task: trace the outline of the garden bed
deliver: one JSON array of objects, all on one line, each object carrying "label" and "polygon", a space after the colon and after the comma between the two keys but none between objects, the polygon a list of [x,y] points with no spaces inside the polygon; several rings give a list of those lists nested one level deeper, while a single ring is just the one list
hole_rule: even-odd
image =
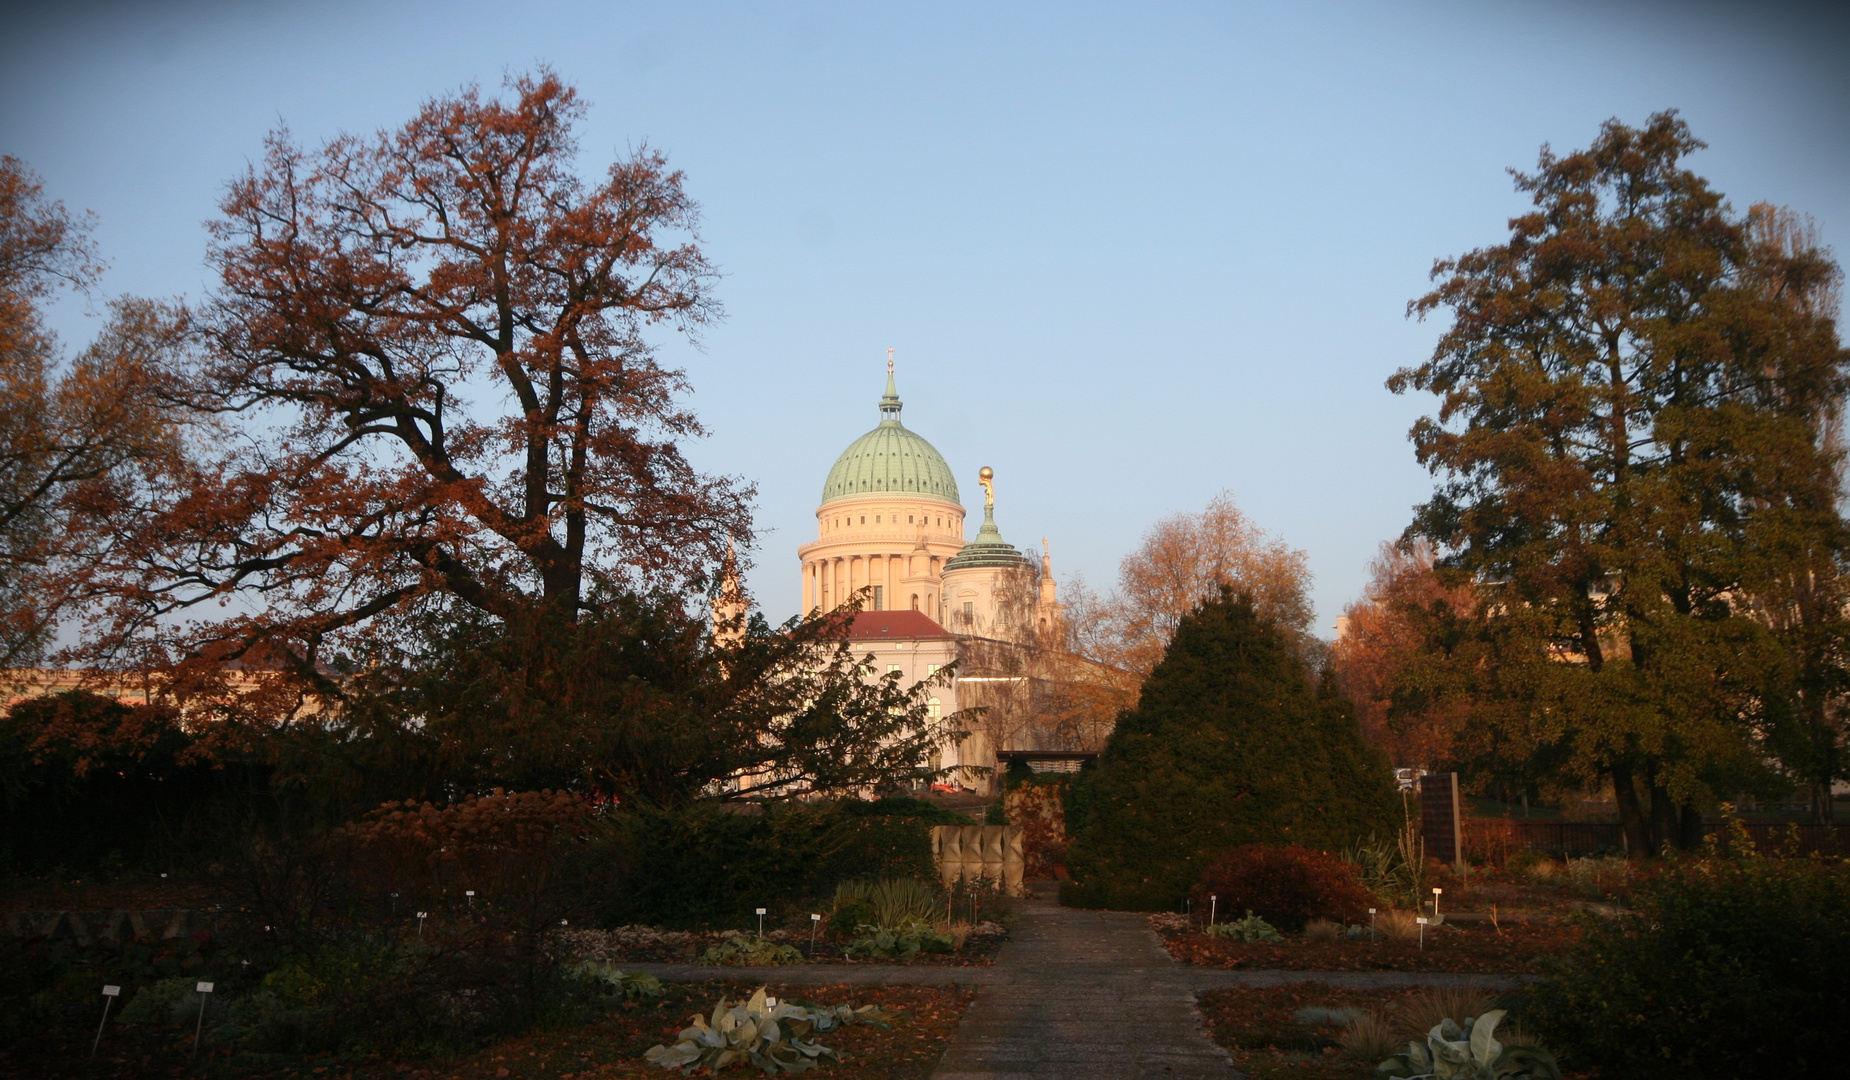
[{"label": "garden bed", "polygon": [[1579,927],[1562,921],[1445,924],[1428,930],[1424,941],[1365,937],[1315,941],[1293,936],[1275,943],[1247,943],[1179,928],[1172,917],[1157,916],[1151,920],[1172,957],[1184,964],[1230,969],[1341,971],[1385,971],[1498,974],[1539,972],[1538,957],[1563,952],[1579,939]]},{"label": "garden bed", "polygon": [[[265,1078],[353,1078],[357,1080],[426,1080],[437,1077],[465,1080],[589,1080],[607,1077],[668,1077],[679,1075],[644,1063],[641,1054],[658,1043],[672,1043],[693,1012],[709,1014],[721,994],[736,1000],[750,994],[759,983],[732,981],[667,985],[660,1000],[618,1005],[590,1023],[529,1032],[464,1056],[433,1061],[325,1056],[288,1058],[206,1050],[189,1070],[190,1027],[110,1027],[98,1059],[87,1058],[94,1030],[52,1030],[0,1050],[0,1075],[115,1080],[167,1074],[239,1080]],[[870,1080],[922,1080],[930,1075],[974,994],[959,988],[891,987],[790,988],[789,997],[824,1004],[878,1005],[892,1015],[892,1030],[856,1024],[820,1038],[824,1044],[843,1053],[846,1060],[825,1064],[812,1075]]]},{"label": "garden bed", "polygon": [[[671,931],[648,927],[627,926],[609,930],[573,930],[561,932],[554,947],[561,960],[601,959],[616,963],[696,963],[708,948],[724,940],[726,931]],[[960,936],[957,949],[949,953],[920,953],[910,960],[881,960],[847,957],[844,943],[818,936],[812,945],[809,935],[779,929],[766,933],[767,940],[796,949],[801,958],[789,963],[956,966],[990,966],[1008,934],[1003,924],[986,920]]]},{"label": "garden bed", "polygon": [[[1303,1023],[1296,1014],[1305,1007],[1358,1008],[1389,1016],[1423,991],[1415,988],[1345,989],[1311,982],[1284,986],[1215,989],[1198,995],[1198,1003],[1212,1039],[1230,1052],[1239,1070],[1252,1080],[1367,1080],[1374,1077],[1378,1058],[1353,1054],[1339,1044],[1337,1028]],[[1512,1034],[1500,1027],[1499,1035]]]}]

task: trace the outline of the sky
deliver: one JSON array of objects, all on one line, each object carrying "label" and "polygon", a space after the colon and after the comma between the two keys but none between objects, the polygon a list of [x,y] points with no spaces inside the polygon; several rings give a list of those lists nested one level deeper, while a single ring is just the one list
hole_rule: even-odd
[{"label": "sky", "polygon": [[[759,539],[747,588],[775,623],[800,606],[798,545],[814,538],[822,480],[839,452],[876,422],[887,348],[894,348],[905,421],[946,455],[970,504],[979,467],[995,468],[998,526],[1021,549],[1050,540],[1056,574],[1108,590],[1122,560],[1162,516],[1201,509],[1224,489],[1259,526],[1308,553],[1321,632],[1362,592],[1377,545],[1399,535],[1432,487],[1405,437],[1432,399],[1390,395],[1383,380],[1427,356],[1444,323],[1405,317],[1435,259],[1499,242],[1523,205],[1506,170],[1532,168],[1544,143],[1562,152],[1586,146],[1609,117],[1634,125],[1676,107],[1710,148],[1689,161],[1740,209],[1764,200],[1810,214],[1839,249],[1850,223],[1850,19],[1825,4],[1613,3],[727,3],[82,2],[0,12],[0,151],[28,162],[53,198],[95,214],[107,293],[198,298],[209,292],[204,227],[224,189],[282,124],[304,143],[401,124],[428,98],[550,65],[591,105],[578,134],[586,176],[644,144],[666,153],[703,209],[701,232],[727,316],[694,349],[670,340],[663,358],[686,370],[708,437],[687,447],[697,466],[756,484]],[[53,316],[73,348],[95,333],[101,303],[68,301]]]}]

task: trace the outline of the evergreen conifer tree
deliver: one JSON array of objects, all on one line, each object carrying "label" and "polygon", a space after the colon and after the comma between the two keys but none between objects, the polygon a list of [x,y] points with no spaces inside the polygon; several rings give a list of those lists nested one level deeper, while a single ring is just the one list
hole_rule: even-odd
[{"label": "evergreen conifer tree", "polygon": [[1146,681],[1138,707],[1123,714],[1094,768],[1083,774],[1069,803],[1069,828],[1076,830],[1066,861],[1073,878],[1061,889],[1064,904],[1152,911],[1175,906],[1203,869],[1226,848],[1247,843],[1290,844],[1333,850],[1368,834],[1390,832],[1398,815],[1389,762],[1363,743],[1353,710],[1327,679],[1320,691],[1279,629],[1255,614],[1250,598],[1224,590],[1181,621],[1165,655]]}]

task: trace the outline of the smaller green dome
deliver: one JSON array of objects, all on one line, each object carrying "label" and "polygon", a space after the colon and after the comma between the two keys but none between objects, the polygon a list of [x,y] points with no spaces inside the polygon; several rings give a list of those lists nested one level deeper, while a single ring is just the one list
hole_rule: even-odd
[{"label": "smaller green dome", "polygon": [[969,568],[990,567],[1023,568],[1030,565],[1026,557],[1002,538],[993,518],[993,506],[986,506],[983,524],[976,538],[962,548],[944,564],[944,573]]},{"label": "smaller green dome", "polygon": [[925,439],[900,423],[901,404],[890,366],[885,393],[880,402],[881,421],[878,426],[851,443],[835,462],[826,479],[822,500],[824,505],[835,500],[886,493],[927,497],[961,504],[953,473],[941,454]]}]

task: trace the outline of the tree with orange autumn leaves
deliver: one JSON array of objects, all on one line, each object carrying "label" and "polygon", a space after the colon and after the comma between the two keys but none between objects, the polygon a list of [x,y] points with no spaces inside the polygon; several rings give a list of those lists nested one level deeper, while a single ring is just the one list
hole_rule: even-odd
[{"label": "tree with orange autumn leaves", "polygon": [[60,287],[89,294],[104,270],[89,233],[89,220],[44,197],[41,183],[21,161],[0,157],[0,669],[23,666],[41,657],[61,616],[89,596],[88,572],[111,553],[124,525],[120,510],[175,469],[183,457],[183,443],[158,394],[180,342],[175,313],[162,305],[130,300],[115,303],[105,327],[77,357],[67,359],[41,308]]},{"label": "tree with orange autumn leaves", "polygon": [[279,784],[318,791],[324,819],[342,821],[390,797],[447,798],[493,788],[568,788],[668,802],[877,788],[924,777],[928,751],[953,737],[959,718],[931,716],[928,685],[903,686],[847,652],[838,617],[773,630],[759,621],[730,643],[714,640],[703,593],[734,547],[750,541],[749,484],[696,472],[679,446],[703,430],[683,401],[685,377],[657,359],[663,332],[693,336],[718,315],[714,271],[700,248],[697,207],[660,153],[630,152],[593,181],[579,175],[572,129],[586,109],[573,90],[545,71],[510,81],[500,98],[470,88],[429,102],[400,129],[305,148],[275,132],[262,159],[230,185],[210,231],[216,290],[163,325],[184,344],[153,379],[157,406],[192,433],[188,456],[154,482],[118,490],[108,518],[117,533],[85,571],[86,661],[157,673],[152,685],[194,723],[201,753],[275,762]]},{"label": "tree with orange autumn leaves", "polygon": [[1362,598],[1346,607],[1330,659],[1340,686],[1354,702],[1366,741],[1386,751],[1398,766],[1427,766],[1449,761],[1466,705],[1454,699],[1420,706],[1410,702],[1406,685],[1423,661],[1432,620],[1452,615],[1467,617],[1475,612],[1476,597],[1468,585],[1446,587],[1434,571],[1431,546],[1417,541],[1406,547],[1385,542],[1370,567],[1371,578]]},{"label": "tree with orange autumn leaves", "polygon": [[275,132],[261,161],[230,186],[210,235],[218,289],[191,317],[198,352],[168,389],[176,407],[217,424],[223,436],[167,501],[150,501],[132,540],[113,553],[104,576],[112,600],[95,624],[100,649],[131,650],[186,677],[208,677],[229,661],[253,657],[334,698],[344,692],[328,667],[337,652],[389,647],[410,614],[456,605],[506,621],[541,613],[563,627],[615,592],[696,585],[735,540],[749,539],[748,485],[695,472],[675,442],[702,432],[679,398],[685,378],[656,360],[655,327],[693,334],[718,314],[713,271],[697,244],[697,208],[661,154],[642,148],[589,182],[576,173],[572,125],[585,111],[573,90],[544,73],[511,81],[511,102],[482,97],[474,88],[429,102],[402,128],[370,137],[342,136],[310,150]]}]

